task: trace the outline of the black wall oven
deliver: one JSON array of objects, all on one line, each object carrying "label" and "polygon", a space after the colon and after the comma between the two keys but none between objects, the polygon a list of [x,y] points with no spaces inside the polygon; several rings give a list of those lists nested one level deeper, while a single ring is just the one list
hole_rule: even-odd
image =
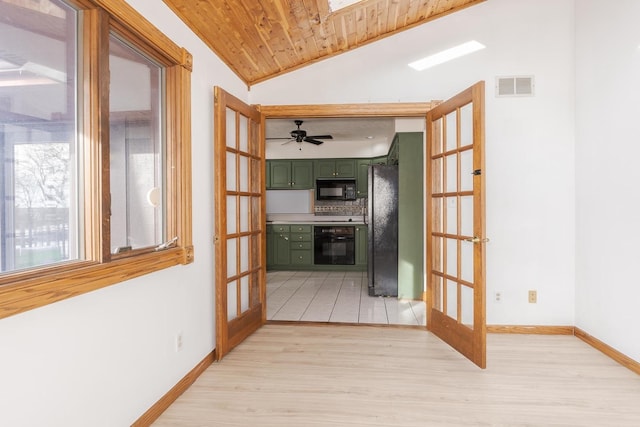
[{"label": "black wall oven", "polygon": [[355,226],[314,226],[314,264],[319,265],[355,265]]}]

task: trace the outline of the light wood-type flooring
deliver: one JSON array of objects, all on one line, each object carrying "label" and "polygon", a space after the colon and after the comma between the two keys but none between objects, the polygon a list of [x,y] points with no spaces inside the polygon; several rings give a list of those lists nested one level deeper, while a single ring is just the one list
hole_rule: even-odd
[{"label": "light wood-type flooring", "polygon": [[640,426],[640,377],[573,336],[488,334],[488,366],[485,371],[478,368],[430,333],[414,328],[354,325],[296,325],[268,324],[257,331],[222,360],[210,366],[200,377],[157,421],[154,426],[301,426],[403,426]]},{"label": "light wood-type flooring", "polygon": [[368,292],[367,272],[274,271],[267,274],[267,320],[290,321],[381,324],[426,326],[425,305],[423,301],[404,300],[393,297],[369,297]]}]

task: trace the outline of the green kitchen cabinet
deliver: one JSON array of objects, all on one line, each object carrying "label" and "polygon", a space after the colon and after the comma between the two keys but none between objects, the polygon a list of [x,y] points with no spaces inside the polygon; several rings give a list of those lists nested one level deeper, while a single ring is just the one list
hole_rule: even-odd
[{"label": "green kitchen cabinet", "polygon": [[378,164],[386,165],[387,163],[387,156],[380,156],[371,159],[371,164],[374,165],[380,165]]},{"label": "green kitchen cabinet", "polygon": [[394,139],[395,155],[398,160],[398,189],[399,193],[398,204],[398,297],[409,299],[421,299],[424,291],[424,260],[423,244],[424,222],[423,204],[424,178],[423,166],[424,160],[424,137],[422,132],[405,132],[396,134]]},{"label": "green kitchen cabinet", "polygon": [[356,178],[356,163],[354,159],[319,159],[314,161],[314,172],[315,178]]},{"label": "green kitchen cabinet", "polygon": [[357,265],[366,266],[368,257],[368,229],[366,225],[359,225],[355,227],[355,264]]},{"label": "green kitchen cabinet", "polygon": [[314,188],[313,169],[313,161],[309,160],[268,160],[269,175],[268,189],[310,189]]},{"label": "green kitchen cabinet", "polygon": [[400,133],[399,133],[397,134],[396,134],[392,142],[387,158],[387,164],[390,165],[398,165],[399,163],[399,155],[400,143],[399,139],[400,137]]},{"label": "green kitchen cabinet", "polygon": [[290,225],[272,225],[273,242],[273,264],[278,266],[290,264]]},{"label": "green kitchen cabinet", "polygon": [[273,229],[271,225],[267,225],[266,230],[266,265],[267,269],[271,268],[274,263],[274,236]]},{"label": "green kitchen cabinet", "polygon": [[267,160],[266,162],[265,169],[265,185],[266,189],[272,188],[271,187],[271,175],[270,164],[271,162]]},{"label": "green kitchen cabinet", "polygon": [[290,226],[290,255],[291,265],[297,267],[305,266],[309,267],[313,264],[312,255],[312,225],[307,225],[296,224]]},{"label": "green kitchen cabinet", "polygon": [[357,198],[363,198],[368,197],[368,171],[371,164],[371,160],[367,159],[356,159],[357,171]]}]

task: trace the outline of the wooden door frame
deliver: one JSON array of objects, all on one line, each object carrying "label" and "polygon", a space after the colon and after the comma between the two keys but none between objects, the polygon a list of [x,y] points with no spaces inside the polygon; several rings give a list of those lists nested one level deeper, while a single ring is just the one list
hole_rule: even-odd
[{"label": "wooden door frame", "polygon": [[381,103],[359,104],[331,104],[309,105],[263,105],[258,107],[262,114],[264,119],[277,118],[305,117],[322,118],[330,117],[337,118],[378,117],[418,117],[426,119],[426,115],[428,111],[440,103],[440,101],[432,101],[423,103]]},{"label": "wooden door frame", "polygon": [[[364,118],[387,117],[416,118],[423,118],[425,125],[425,129],[424,134],[426,139],[426,118],[428,111],[443,102],[435,99],[434,101],[418,103],[380,103],[358,104],[331,104],[309,105],[262,105],[258,106],[263,116],[261,121],[263,128],[265,125],[265,120],[272,118],[288,118],[299,117],[322,118]],[[423,289],[422,299],[426,302],[426,289]],[[426,258],[422,260],[426,264]],[[430,214],[425,211],[425,215]],[[264,128],[262,133],[265,135]]]}]

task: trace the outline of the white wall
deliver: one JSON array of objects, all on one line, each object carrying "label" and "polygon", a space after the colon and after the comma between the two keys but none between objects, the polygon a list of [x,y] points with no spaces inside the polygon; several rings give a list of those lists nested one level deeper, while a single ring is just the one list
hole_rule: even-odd
[{"label": "white wall", "polygon": [[[414,102],[448,98],[479,80],[487,81],[486,104],[486,124],[487,234],[491,241],[487,246],[487,320],[489,324],[574,325],[574,40],[574,0],[492,0],[347,53],[262,83],[250,88],[251,103],[266,104],[363,103],[370,102]],[[488,47],[484,50],[429,70],[418,73],[405,65],[411,61],[475,38]],[[537,96],[529,98],[495,98],[493,88],[495,76],[535,75]],[[538,289],[538,304],[529,304],[526,297],[530,289]],[[502,302],[496,303],[492,297],[497,291],[502,294]]]},{"label": "white wall", "polygon": [[633,0],[620,0],[613,2],[602,2],[595,0],[576,1],[577,87],[576,96],[576,161],[577,165],[576,224],[576,326],[640,362],[640,341],[637,328],[640,323],[640,289],[636,270],[640,257],[640,198],[638,188],[640,181],[640,122],[638,112],[640,86],[640,2]]},{"label": "white wall", "polygon": [[[160,1],[127,0],[138,10],[179,45],[186,47],[195,56],[192,78],[193,231],[195,262],[187,266],[178,266],[38,309],[0,320],[0,426],[126,426],[133,422],[172,387],[214,348],[213,231],[213,149],[213,85],[220,85],[239,98],[247,100],[246,86]],[[174,352],[174,337],[179,331],[183,333],[183,351]]]},{"label": "white wall", "polygon": [[[634,186],[638,179],[638,121],[634,114],[633,95],[638,93],[638,56],[630,53],[638,44],[638,3],[630,0],[601,5],[595,0],[579,0],[578,9],[578,146],[574,147],[574,0],[493,0],[346,54],[257,85],[247,95],[245,87],[160,1],[128,0],[167,35],[195,55],[192,79],[193,193],[195,263],[163,271],[5,319],[0,319],[0,426],[120,426],[132,423],[214,348],[213,248],[212,87],[218,84],[241,99],[261,104],[290,104],[419,101],[448,97],[478,80],[487,80],[487,232],[492,241],[487,246],[487,288],[489,296],[500,290],[503,302],[488,301],[488,324],[574,324],[640,361],[640,344],[627,336],[640,321],[636,303],[640,298],[632,268],[636,261],[638,202]],[[488,46],[485,50],[430,71],[416,73],[401,64],[472,37]],[[535,74],[537,86],[534,98],[495,99],[491,85],[496,75]],[[173,349],[174,335],[181,330],[184,336],[184,350],[176,354]],[[539,304],[526,304],[527,289],[539,289]],[[577,295],[574,299],[574,265],[577,251]],[[574,182],[574,148],[578,161],[576,194]],[[574,238],[574,216],[579,230]]]}]

